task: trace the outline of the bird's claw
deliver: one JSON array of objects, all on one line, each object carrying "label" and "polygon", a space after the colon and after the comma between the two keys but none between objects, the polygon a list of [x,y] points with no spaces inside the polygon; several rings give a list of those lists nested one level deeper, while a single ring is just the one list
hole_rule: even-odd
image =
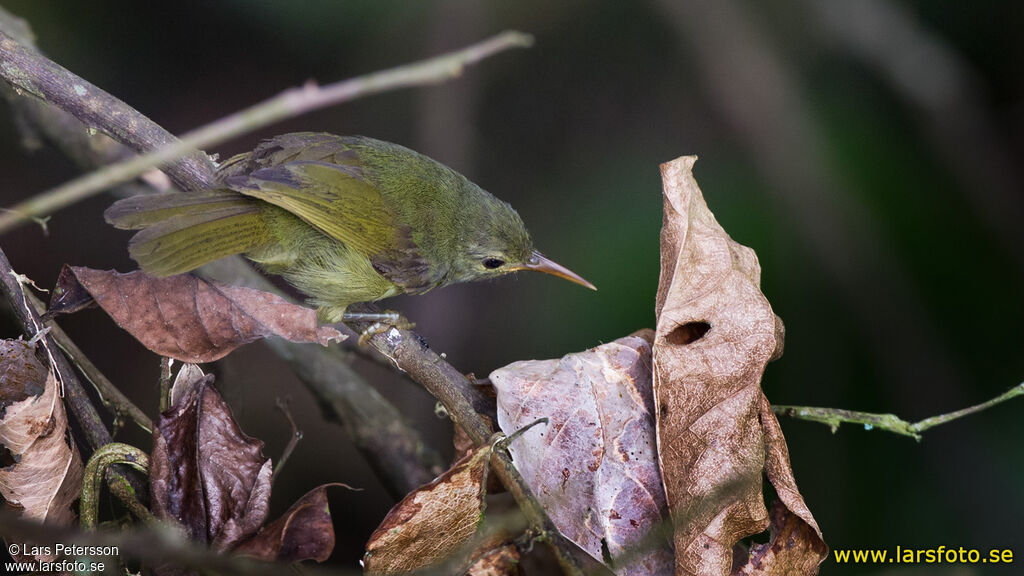
[{"label": "bird's claw", "polygon": [[344,318],[344,322],[355,322],[359,323],[372,322],[368,326],[361,331],[358,341],[358,346],[365,346],[373,336],[387,332],[393,327],[400,329],[411,329],[416,325],[403,317],[400,313],[393,311],[387,311],[380,313],[350,313],[346,312]]}]

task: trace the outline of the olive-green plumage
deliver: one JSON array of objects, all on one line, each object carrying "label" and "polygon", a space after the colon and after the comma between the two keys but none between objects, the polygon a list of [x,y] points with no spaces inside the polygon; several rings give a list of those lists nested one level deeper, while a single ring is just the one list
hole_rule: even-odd
[{"label": "olive-green plumage", "polygon": [[401,146],[363,137],[343,137],[318,133],[298,133],[279,136],[261,143],[253,152],[232,157],[219,168],[219,190],[139,196],[115,202],[104,214],[108,222],[120,228],[141,230],[132,238],[128,250],[144,271],[157,277],[183,273],[228,255],[242,254],[309,295],[325,320],[337,322],[349,304],[375,300],[403,293],[419,294],[442,285],[497,276],[517,269],[532,269],[552,273],[589,286],[583,279],[536,253],[526,229],[515,210],[446,166]]}]

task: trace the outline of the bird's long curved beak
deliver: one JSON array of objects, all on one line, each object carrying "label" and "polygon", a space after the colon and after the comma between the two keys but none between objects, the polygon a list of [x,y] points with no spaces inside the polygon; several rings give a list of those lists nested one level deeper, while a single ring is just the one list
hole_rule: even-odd
[{"label": "bird's long curved beak", "polygon": [[569,269],[547,258],[537,251],[534,251],[528,261],[523,265],[514,269],[517,270],[529,270],[547,273],[573,282],[593,290],[598,290],[594,285]]}]

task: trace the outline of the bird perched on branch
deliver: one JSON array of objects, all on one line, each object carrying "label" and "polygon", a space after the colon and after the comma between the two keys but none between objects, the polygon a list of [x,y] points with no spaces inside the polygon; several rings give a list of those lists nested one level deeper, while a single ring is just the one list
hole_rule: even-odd
[{"label": "bird perched on branch", "polygon": [[104,213],[107,221],[118,228],[140,230],[130,241],[129,252],[147,274],[160,277],[184,273],[226,256],[242,254],[270,273],[279,274],[308,296],[326,322],[343,322],[349,304],[376,300],[404,293],[417,294],[453,283],[491,278],[522,269],[549,273],[593,289],[591,283],[537,251],[517,211],[450,168],[402,146],[364,137],[344,137],[320,133],[293,133],[266,140],[253,151],[230,158],[218,169],[219,188],[205,191],[137,196],[116,202]]}]

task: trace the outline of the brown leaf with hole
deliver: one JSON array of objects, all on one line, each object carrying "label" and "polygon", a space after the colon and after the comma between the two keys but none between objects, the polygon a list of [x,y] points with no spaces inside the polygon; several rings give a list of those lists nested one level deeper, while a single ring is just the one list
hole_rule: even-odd
[{"label": "brown leaf with hole", "polygon": [[712,215],[691,172],[696,157],[684,157],[663,165],[664,217],[661,238],[662,268],[656,303],[657,325],[653,354],[659,459],[675,531],[676,574],[725,575],[731,571],[733,547],[741,538],[761,532],[770,524],[762,493],[762,475],[766,472],[783,502],[809,529],[793,533],[814,540],[802,543],[801,550],[813,557],[807,562],[792,565],[814,566],[813,574],[824,557],[820,532],[795,486],[783,437],[759,384],[766,364],[781,351],[782,327],[760,289],[760,267],[754,251],[731,240]]},{"label": "brown leaf with hole", "polygon": [[562,533],[594,557],[607,563],[617,574],[672,574],[673,559],[671,543],[656,531],[667,522],[666,504],[657,461],[651,378],[651,349],[646,332],[555,360],[520,361],[495,371],[489,376],[498,394],[498,419],[501,429],[508,434],[544,416],[550,424],[533,427],[509,445],[515,464],[537,498]]},{"label": "brown leaf with hole", "polygon": [[732,572],[734,576],[785,576],[809,574],[816,574],[822,557],[827,556],[828,551],[821,539],[816,527],[809,524],[799,516],[791,512],[782,502],[777,500],[771,506],[770,542],[763,544],[754,544],[749,552],[747,562]]},{"label": "brown leaf with hole", "polygon": [[[5,450],[4,467],[0,469],[0,492],[8,506],[18,509],[23,517],[58,526],[68,526],[76,520],[71,506],[82,490],[83,463],[71,437],[64,405],[59,395],[57,381],[53,373],[46,370],[35,356],[34,346],[18,340],[1,340],[0,345],[0,396],[5,403],[0,422],[0,442]],[[37,560],[52,561],[54,556],[37,556]],[[16,554],[16,559],[31,560],[31,556]]]},{"label": "brown leaf with hole", "polygon": [[325,489],[332,485],[322,485],[305,494],[281,517],[261,529],[259,533],[235,548],[234,553],[252,556],[261,560],[291,563],[310,559],[322,562],[328,559],[333,551],[335,537]]},{"label": "brown leaf with hole", "polygon": [[155,279],[138,271],[126,273],[65,266],[61,273],[51,301],[49,315],[73,312],[90,304],[85,292],[118,324],[153,352],[185,362],[200,363],[217,360],[241,345],[272,335],[279,336],[295,342],[316,342],[326,346],[333,340],[341,340],[345,337],[333,327],[317,326],[316,311],[288,302],[276,295],[249,288],[206,281],[190,274]]},{"label": "brown leaf with hole", "polygon": [[409,494],[390,511],[369,539],[363,560],[365,573],[373,575],[397,574],[407,572],[437,563],[457,552],[476,535],[483,516],[486,480],[491,452],[490,446],[483,446],[476,449],[435,480]]},{"label": "brown leaf with hole", "polygon": [[212,375],[208,375],[191,388],[171,409],[161,415],[155,432],[150,471],[152,508],[157,517],[176,522],[185,528],[192,540],[209,544],[217,550],[226,550],[256,533],[267,518],[270,497],[271,461],[262,457],[263,442],[246,436],[235,421],[227,404],[212,385]]}]

